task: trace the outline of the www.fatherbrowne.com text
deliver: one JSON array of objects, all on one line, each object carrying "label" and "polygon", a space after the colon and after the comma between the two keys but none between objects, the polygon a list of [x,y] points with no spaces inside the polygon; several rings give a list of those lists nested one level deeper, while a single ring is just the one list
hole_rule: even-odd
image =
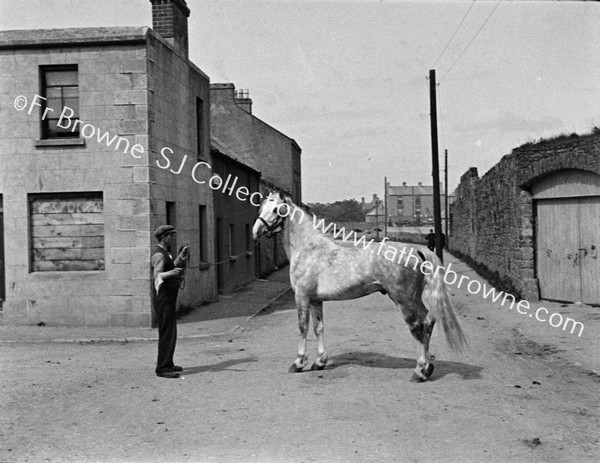
[{"label": "www.fatherbrowne.com text", "polygon": [[[430,261],[422,261],[419,265],[419,258],[413,253],[414,248],[407,249],[405,245],[401,250],[394,246],[386,245],[389,238],[385,237],[376,246],[376,251],[370,247],[375,243],[373,239],[367,240],[363,234],[359,239],[355,231],[346,232],[345,228],[338,229],[334,222],[326,226],[324,219],[318,219],[313,214],[313,228],[324,233],[332,232],[334,238],[347,242],[351,239],[354,246],[369,249],[379,255],[383,252],[383,258],[408,266],[414,258],[413,270],[419,269],[423,274],[437,276],[441,271],[445,283],[449,285],[457,284],[457,288],[465,287],[473,295],[481,294],[483,298],[495,303],[501,300],[502,307],[510,301],[509,310],[516,306],[518,314],[527,315],[541,322],[547,322],[553,327],[565,331],[570,327],[571,335],[577,330],[580,338],[584,330],[584,324],[554,312],[549,317],[541,318],[551,312],[544,307],[539,307],[534,312],[530,312],[531,307],[528,301],[524,300],[517,301],[514,295],[501,291],[464,275],[460,276],[451,269],[451,262],[446,268],[440,265],[435,266]],[[57,127],[74,132],[78,131],[86,139],[96,139],[97,141],[138,159],[145,153],[145,148],[140,144],[131,144],[128,139],[99,129],[88,123],[84,123],[75,117],[75,111],[64,105],[57,122]],[[217,174],[213,174],[208,181],[210,189],[234,196],[241,201],[248,201],[254,206],[259,207],[264,196],[259,192],[251,193],[247,187],[239,186],[235,189],[238,179],[229,175],[225,181]],[[24,95],[20,95],[15,98],[13,105],[17,111],[27,110],[30,115],[35,107],[43,108],[42,121],[54,110],[41,103],[47,99],[39,95],[35,95],[30,103]],[[170,156],[175,153],[170,147],[163,147],[160,151],[163,160],[155,160],[156,166],[177,175],[182,172],[188,157],[186,153],[176,170],[172,169]],[[207,182],[197,178],[197,170],[202,167],[212,171],[211,165],[204,161],[197,161],[191,169],[191,178],[200,185]],[[300,221],[304,221],[305,215],[303,210],[296,207],[293,211],[285,202],[286,213],[278,212],[284,217],[300,214]]]}]

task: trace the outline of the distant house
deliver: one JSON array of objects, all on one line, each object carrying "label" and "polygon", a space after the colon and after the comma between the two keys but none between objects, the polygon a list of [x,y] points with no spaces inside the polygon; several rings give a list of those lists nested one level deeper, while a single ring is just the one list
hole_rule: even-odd
[{"label": "distant house", "polygon": [[380,229],[384,230],[385,218],[385,208],[382,200],[378,205],[370,209],[365,215],[365,222],[375,225],[378,224]]},{"label": "distant house", "polygon": [[[252,102],[247,91],[236,91],[233,83],[211,84],[211,130],[214,137],[222,142],[236,157],[238,161],[260,173],[260,193],[266,195],[269,189],[278,189],[290,195],[295,203],[299,205],[302,203],[301,178],[301,149],[295,141],[252,114]],[[261,238],[254,248],[256,263],[256,269],[258,277],[264,277],[276,269],[288,264],[280,236],[276,235],[272,238]],[[237,227],[245,227],[245,223],[239,223]],[[255,206],[254,213],[256,218],[258,210]]]},{"label": "distant house", "polygon": [[378,198],[377,194],[373,194],[372,200],[368,202],[365,202],[365,198],[363,196],[361,199],[361,205],[362,211],[366,214],[374,210],[377,205],[384,202],[379,198]]},{"label": "distant house", "polygon": [[[423,185],[421,181],[416,185],[409,185],[405,182],[400,186],[394,186],[388,185],[387,190],[387,211],[391,221],[399,225],[406,224],[416,225],[429,224],[433,224],[434,220],[433,191],[433,186],[429,186]],[[441,216],[445,219],[446,198],[444,191],[444,185],[440,183],[440,193]]]}]

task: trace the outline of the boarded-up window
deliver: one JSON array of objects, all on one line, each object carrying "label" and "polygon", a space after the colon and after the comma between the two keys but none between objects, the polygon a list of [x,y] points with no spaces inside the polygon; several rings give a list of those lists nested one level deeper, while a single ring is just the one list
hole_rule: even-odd
[{"label": "boarded-up window", "polygon": [[101,193],[66,193],[64,194],[40,194],[30,195],[31,263],[31,271],[64,271],[105,270],[103,197]]}]

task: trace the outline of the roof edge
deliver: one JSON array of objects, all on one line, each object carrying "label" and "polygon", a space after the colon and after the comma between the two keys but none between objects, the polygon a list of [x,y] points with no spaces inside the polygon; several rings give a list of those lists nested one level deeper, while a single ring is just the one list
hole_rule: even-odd
[{"label": "roof edge", "polygon": [[105,27],[83,28],[38,29],[28,30],[16,30],[0,31],[0,49],[27,49],[81,46],[107,45],[112,44],[118,45],[145,42],[152,29],[146,26],[136,27]]}]

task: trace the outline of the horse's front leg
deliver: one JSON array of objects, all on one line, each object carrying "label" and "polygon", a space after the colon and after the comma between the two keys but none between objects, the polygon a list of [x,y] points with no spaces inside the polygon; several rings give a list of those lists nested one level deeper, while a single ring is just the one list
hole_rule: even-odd
[{"label": "horse's front leg", "polygon": [[289,367],[289,372],[293,373],[301,371],[306,366],[308,359],[306,353],[306,343],[309,326],[310,312],[310,304],[308,299],[296,294],[296,301],[298,316],[298,323],[300,334],[300,339],[297,353],[297,357],[293,364]]},{"label": "horse's front leg", "polygon": [[311,311],[313,319],[314,331],[317,338],[318,348],[318,356],[311,368],[313,370],[323,370],[328,360],[327,354],[325,349],[323,333],[324,333],[323,310],[323,302],[318,302],[311,305]]}]

